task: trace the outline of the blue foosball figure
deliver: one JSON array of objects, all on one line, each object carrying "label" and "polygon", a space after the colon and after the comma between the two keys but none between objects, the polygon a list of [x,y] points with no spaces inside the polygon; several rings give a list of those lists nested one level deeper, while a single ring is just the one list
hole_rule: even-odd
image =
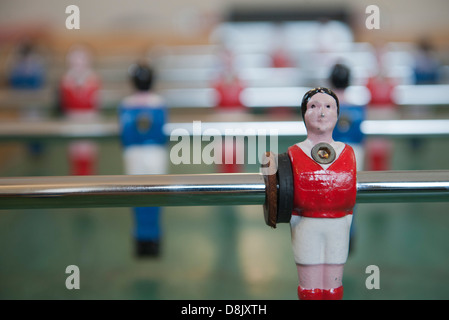
[{"label": "blue foosball figure", "polygon": [[440,63],[436,56],[435,50],[429,40],[424,38],[419,41],[417,51],[415,58],[413,69],[414,83],[418,85],[433,84],[439,83],[440,77]]},{"label": "blue foosball figure", "polygon": [[[166,106],[162,98],[151,91],[153,80],[153,70],[147,65],[142,63],[131,66],[129,70],[132,83],[136,92],[123,100],[119,108],[119,119],[121,131],[121,140],[124,150],[125,173],[130,175],[157,174],[163,174],[167,173],[168,157],[166,142],[167,138],[163,131],[167,116]],[[162,209],[158,207],[140,207],[134,209],[134,236],[136,248],[136,256],[141,257],[154,257],[159,255],[162,235],[160,218]]]},{"label": "blue foosball figure", "polygon": [[11,88],[19,90],[38,90],[43,87],[45,79],[45,70],[43,62],[40,56],[36,53],[32,43],[25,42],[19,47],[18,52],[11,68],[8,81]]},{"label": "blue foosball figure", "polygon": [[334,91],[340,99],[340,110],[338,122],[333,132],[333,140],[340,141],[349,144],[354,150],[357,160],[358,166],[357,170],[363,170],[364,156],[364,135],[361,129],[362,122],[365,120],[366,114],[366,105],[356,105],[350,102],[348,102],[345,96],[345,91],[350,83],[351,73],[349,67],[340,63],[336,63],[332,69],[329,79],[332,87]]},{"label": "blue foosball figure", "polygon": [[[45,67],[41,56],[36,51],[33,45],[29,42],[24,42],[19,47],[9,71],[8,79],[8,83],[11,89],[23,91],[37,91],[43,88],[45,81]],[[28,143],[28,152],[33,157],[39,157],[43,152],[43,144],[38,141],[33,141]],[[33,106],[27,106],[32,110],[26,116],[30,118],[34,118],[39,115],[39,111]]]},{"label": "blue foosball figure", "polygon": [[346,143],[362,148],[363,141],[364,139],[364,135],[361,129],[361,125],[365,118],[365,106],[352,105],[346,104],[340,104],[340,113],[338,122],[333,134],[334,140],[343,141]]}]

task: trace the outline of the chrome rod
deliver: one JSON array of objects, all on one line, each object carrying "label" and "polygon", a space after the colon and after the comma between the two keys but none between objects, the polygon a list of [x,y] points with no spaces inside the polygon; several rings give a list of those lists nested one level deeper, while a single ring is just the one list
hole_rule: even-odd
[{"label": "chrome rod", "polygon": [[[260,205],[265,203],[265,184],[263,175],[259,173],[249,173],[247,174],[208,174],[174,175],[82,176],[0,178],[0,209],[64,208],[97,207],[179,206]],[[449,202],[449,170],[444,171],[387,171],[371,172],[359,171],[357,177],[357,203],[408,202]]]},{"label": "chrome rod", "polygon": [[[240,70],[240,76],[248,82],[251,86],[243,90],[241,95],[242,103],[249,108],[274,108],[280,106],[298,108],[301,97],[312,87],[296,86],[290,86],[289,84],[308,79],[308,75],[295,69],[277,68],[247,68]],[[215,89],[207,85],[215,78],[218,70],[209,68],[173,68],[162,71],[163,82],[159,85],[167,88],[159,90],[161,95],[167,103],[170,109],[195,108],[214,108],[217,104],[217,93]],[[449,105],[449,85],[445,84],[435,85],[399,85],[394,88],[392,98],[394,104],[400,106],[408,106],[445,107]],[[37,91],[0,90],[0,110],[49,110],[54,103],[54,93],[53,88],[45,88]],[[132,92],[128,90],[111,87],[110,89],[103,89],[99,91],[100,108],[105,110],[115,108],[119,102]],[[351,86],[346,89],[345,95],[349,101],[358,105],[368,105],[372,97],[369,91],[365,86]],[[113,70],[105,73],[110,79],[112,74],[119,84],[123,79]],[[320,77],[313,79],[309,79],[316,83],[323,82],[327,79]]]},{"label": "chrome rod", "polygon": [[364,171],[358,172],[357,179],[358,179],[357,188],[357,203],[364,203],[387,202],[449,202],[449,170],[429,170],[427,171],[377,171],[370,172]]},{"label": "chrome rod", "polygon": [[[14,141],[44,139],[98,139],[119,138],[119,124],[115,121],[105,121],[79,123],[60,120],[62,121],[46,121],[0,122],[0,141]],[[236,122],[204,122],[196,121],[195,125],[198,130],[194,130],[194,122],[166,123],[163,130],[167,136],[191,135],[202,135],[207,129],[212,129],[222,135],[231,135],[256,136],[262,129],[268,135],[276,135],[280,137],[306,137],[306,130],[303,122],[299,119],[295,121],[264,121]],[[434,120],[364,120],[361,125],[361,130],[366,137],[389,137],[394,138],[421,137],[449,137],[449,119],[436,119]]]},{"label": "chrome rod", "polygon": [[449,105],[449,85],[445,84],[437,84],[435,85],[400,85],[395,87],[393,92],[392,97],[395,103],[399,105],[413,105],[424,106],[445,105]]},{"label": "chrome rod", "polygon": [[204,174],[200,175],[134,175],[112,176],[76,176],[0,178],[0,209],[47,208],[107,207],[181,206],[228,205],[244,205],[263,204],[265,197],[265,186],[263,176],[259,174]]},{"label": "chrome rod", "polygon": [[39,140],[84,139],[99,139],[118,138],[119,134],[119,127],[117,121],[74,122],[66,120],[45,121],[20,121],[14,122],[10,121],[0,122],[0,140],[9,141],[34,140],[38,139]]}]

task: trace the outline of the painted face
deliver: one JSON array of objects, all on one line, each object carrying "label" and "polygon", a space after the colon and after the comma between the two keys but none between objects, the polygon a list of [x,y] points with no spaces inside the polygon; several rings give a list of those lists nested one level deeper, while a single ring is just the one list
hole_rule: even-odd
[{"label": "painted face", "polygon": [[307,125],[307,130],[313,131],[317,133],[325,133],[332,132],[337,122],[338,118],[337,111],[337,107],[335,99],[329,95],[324,93],[317,93],[311,98],[307,104],[307,109],[305,115],[305,122]]},{"label": "painted face", "polygon": [[90,57],[88,52],[82,48],[75,48],[71,50],[71,51],[68,55],[68,57],[67,57],[70,68],[79,69],[83,69],[89,67],[90,63]]}]

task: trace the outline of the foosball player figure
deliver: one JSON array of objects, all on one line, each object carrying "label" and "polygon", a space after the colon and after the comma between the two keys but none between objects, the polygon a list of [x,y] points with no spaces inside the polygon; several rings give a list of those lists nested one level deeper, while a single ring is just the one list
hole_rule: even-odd
[{"label": "foosball player figure", "polygon": [[356,161],[353,149],[349,145],[333,140],[332,134],[339,116],[339,99],[331,89],[318,87],[309,91],[304,95],[301,105],[301,110],[307,131],[307,139],[289,147],[287,153],[278,155],[277,162],[270,154],[268,164],[270,168],[272,160],[277,166],[276,173],[264,173],[267,189],[267,200],[264,207],[265,221],[270,226],[275,227],[277,222],[289,222],[291,227],[291,241],[299,279],[298,298],[302,300],[338,300],[343,298],[343,286],[342,281],[344,265],[348,256],[351,223],[353,209],[356,199]]},{"label": "foosball player figure", "polygon": [[[8,80],[10,88],[26,95],[30,93],[36,93],[43,89],[45,82],[45,67],[42,55],[38,51],[30,41],[25,41],[19,46],[9,73]],[[33,121],[42,118],[42,111],[37,102],[40,99],[33,99],[34,102],[30,103],[26,106],[26,111],[23,116],[27,121],[29,120]],[[38,141],[33,141],[28,143],[28,151],[31,156],[37,158],[43,153],[43,143]]]},{"label": "foosball player figure", "polygon": [[[124,150],[125,173],[131,175],[136,174],[167,174],[168,156],[166,142],[166,136],[163,130],[167,116],[166,105],[160,96],[152,92],[153,76],[153,70],[145,63],[131,65],[129,70],[130,76],[135,93],[123,100],[119,108],[119,118],[122,143]],[[159,255],[160,251],[161,232],[160,221],[160,207],[136,207],[134,211],[134,236],[136,248],[136,256],[141,257],[154,257]]]},{"label": "foosball player figure", "polygon": [[[385,62],[385,54],[381,52],[377,53],[378,69],[378,73],[368,79],[366,86],[370,93],[371,98],[367,108],[371,118],[378,120],[389,119],[389,120],[398,118],[400,115],[397,104],[395,104],[393,97],[395,88],[400,84],[398,80],[389,75],[388,68]],[[384,171],[391,170],[391,164],[393,149],[393,144],[391,140],[385,138],[377,137],[375,138],[367,139],[365,147],[366,151],[365,166],[365,170],[374,171]]]},{"label": "foosball player figure", "polygon": [[[221,66],[218,78],[213,81],[212,86],[215,90],[217,95],[217,99],[215,108],[217,109],[217,115],[224,121],[236,121],[236,118],[240,120],[247,115],[247,109],[241,99],[241,94],[246,87],[245,83],[240,77],[237,70],[232,52],[225,49],[221,54]],[[238,149],[244,147],[234,140],[232,144],[229,143],[223,144],[221,164],[218,165],[217,171],[221,173],[238,173],[243,171],[243,164],[237,163],[237,159],[236,154]]]},{"label": "foosball player figure", "polygon": [[18,90],[38,90],[43,88],[45,80],[45,67],[42,58],[37,51],[31,42],[26,41],[20,45],[13,64],[11,68],[8,81],[11,88]]},{"label": "foosball player figure", "polygon": [[[68,121],[85,123],[94,121],[98,117],[99,101],[100,80],[91,67],[91,60],[90,55],[86,48],[80,46],[72,49],[67,56],[68,68],[61,81],[59,92],[59,100],[61,112]],[[96,173],[96,167],[98,148],[97,144],[91,141],[85,140],[72,142],[69,147],[69,158],[71,174],[76,175],[91,175]]]}]

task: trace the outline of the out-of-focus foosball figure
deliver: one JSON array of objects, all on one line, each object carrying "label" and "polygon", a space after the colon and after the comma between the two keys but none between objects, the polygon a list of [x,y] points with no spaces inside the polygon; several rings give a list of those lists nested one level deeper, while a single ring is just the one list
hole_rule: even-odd
[{"label": "out-of-focus foosball figure", "polygon": [[418,46],[413,67],[414,83],[419,85],[428,84],[437,84],[440,80],[440,69],[441,65],[439,61],[436,56],[435,51],[431,43],[427,38],[423,38],[418,42]]},{"label": "out-of-focus foosball figure", "polygon": [[[381,51],[377,53],[378,67],[378,72],[368,79],[366,86],[372,96],[366,110],[370,115],[370,119],[375,119],[382,120],[386,119],[391,120],[398,117],[398,107],[393,100],[393,93],[395,88],[398,84],[397,80],[389,76],[387,68],[384,62],[384,55]],[[371,138],[366,141],[366,148],[365,169],[371,171],[380,171],[391,170],[391,164],[393,148],[392,141],[384,138]]]},{"label": "out-of-focus foosball figure", "polygon": [[11,67],[8,81],[11,88],[18,90],[38,90],[43,87],[45,80],[45,67],[41,56],[37,52],[34,46],[31,42],[26,41],[20,45]]},{"label": "out-of-focus foosball figure", "polygon": [[[241,121],[247,112],[247,109],[241,99],[241,92],[245,89],[246,85],[240,78],[235,66],[234,55],[228,50],[224,50],[221,53],[221,64],[219,75],[217,79],[215,79],[212,85],[217,94],[217,101],[216,105],[217,113],[223,121]],[[224,173],[237,173],[243,171],[242,164],[238,163],[236,155],[238,149],[244,147],[235,141],[232,143],[225,143],[223,146],[221,163],[218,167],[218,171]]]},{"label": "out-of-focus foosball figure", "polygon": [[[166,122],[167,112],[165,103],[161,97],[152,91],[153,80],[153,70],[145,63],[131,65],[129,72],[135,93],[123,100],[119,109],[119,118],[122,144],[124,149],[125,174],[167,174],[168,167],[167,139],[163,129]],[[136,256],[141,257],[154,257],[159,255],[162,235],[160,218],[161,212],[161,207],[139,207],[134,209],[134,236],[136,248]]]},{"label": "out-of-focus foosball figure", "polygon": [[[94,120],[98,117],[100,81],[98,77],[91,67],[91,59],[90,54],[86,48],[79,46],[71,49],[67,56],[68,69],[61,81],[59,91],[59,97],[60,109],[65,118],[69,121],[86,123]],[[69,161],[71,174],[76,175],[91,175],[96,173],[96,166],[98,147],[96,143],[88,140],[72,142],[69,147]]]},{"label": "out-of-focus foosball figure", "polygon": [[358,170],[363,170],[364,156],[364,135],[361,129],[362,122],[365,120],[366,112],[366,105],[357,105],[348,101],[346,94],[346,90],[349,86],[351,81],[351,70],[346,64],[338,63],[333,66],[329,79],[332,89],[339,99],[339,119],[333,133],[333,137],[334,139],[351,145],[356,155],[358,166]]},{"label": "out-of-focus foosball figure", "polygon": [[[29,41],[23,41],[19,46],[12,60],[11,66],[9,70],[8,81],[9,87],[23,96],[26,95],[30,95],[27,104],[21,117],[27,121],[39,120],[42,116],[42,110],[39,104],[39,97],[33,98],[35,94],[39,94],[39,91],[44,88],[46,77],[46,73],[44,60],[42,54],[36,49],[36,45]],[[44,149],[43,144],[38,141],[33,141],[28,144],[28,150],[31,156],[36,157],[40,156]]]}]

